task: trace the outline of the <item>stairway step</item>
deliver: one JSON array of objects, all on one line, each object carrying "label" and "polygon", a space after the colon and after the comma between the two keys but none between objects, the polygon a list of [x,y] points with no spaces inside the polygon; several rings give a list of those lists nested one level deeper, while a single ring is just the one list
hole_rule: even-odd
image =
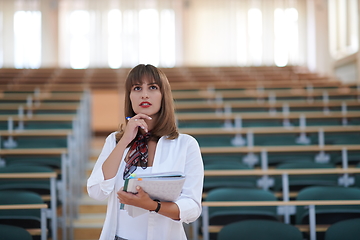
[{"label": "stairway step", "polygon": [[98,201],[91,198],[86,194],[83,194],[83,195],[80,201],[79,208],[79,213],[82,214],[90,214],[92,213],[97,214],[101,214],[99,213],[106,214],[107,200],[102,201]]},{"label": "stairway step", "polygon": [[107,208],[106,205],[87,205],[81,204],[79,207],[79,214],[83,214],[84,212],[84,214],[93,213],[105,213]]},{"label": "stairway step", "polygon": [[[74,220],[74,240],[98,240],[100,235],[103,224],[104,223],[107,204],[107,200],[103,201],[98,201],[93,199],[88,196],[85,182],[84,187],[84,193],[81,197],[79,207],[79,218]],[[100,154],[106,137],[97,137],[92,139],[91,144],[91,150],[89,159],[86,166],[86,176],[88,177],[90,174],[98,157]]]},{"label": "stairway step", "polygon": [[105,214],[81,214],[78,219],[77,218],[74,222],[74,239],[79,240],[86,240],[99,239],[99,238],[104,221],[105,217]]}]

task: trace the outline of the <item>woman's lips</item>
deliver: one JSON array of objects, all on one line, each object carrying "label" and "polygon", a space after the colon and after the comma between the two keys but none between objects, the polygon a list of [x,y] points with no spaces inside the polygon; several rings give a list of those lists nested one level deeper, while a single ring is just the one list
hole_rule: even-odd
[{"label": "woman's lips", "polygon": [[139,106],[143,108],[147,108],[151,106],[151,103],[147,102],[142,102],[142,104],[141,102]]}]

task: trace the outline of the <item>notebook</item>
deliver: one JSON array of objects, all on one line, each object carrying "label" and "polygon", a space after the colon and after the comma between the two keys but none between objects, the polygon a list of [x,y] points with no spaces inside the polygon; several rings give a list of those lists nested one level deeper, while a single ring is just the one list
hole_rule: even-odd
[{"label": "notebook", "polygon": [[[176,201],[180,195],[185,181],[185,175],[180,172],[164,172],[166,173],[142,174],[132,174],[129,178],[125,180],[124,187],[124,191],[135,193],[137,193],[136,186],[140,186],[145,192],[147,192],[152,199],[157,199],[161,201]],[[147,212],[147,210],[132,206],[128,205],[121,204],[120,209],[124,209],[127,210],[129,215],[135,217]]]}]

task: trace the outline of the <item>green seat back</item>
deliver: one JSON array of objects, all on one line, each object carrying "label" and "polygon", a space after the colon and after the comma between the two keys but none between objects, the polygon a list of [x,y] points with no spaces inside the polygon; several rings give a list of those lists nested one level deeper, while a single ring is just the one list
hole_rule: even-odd
[{"label": "green seat back", "polygon": [[360,236],[360,218],[357,218],[353,219],[345,220],[335,223],[329,227],[325,233],[325,237],[324,240],[340,240],[338,239],[345,240],[358,240]]},{"label": "green seat back", "polygon": [[[262,207],[209,207],[209,214],[210,224],[226,224],[235,220],[254,219],[268,219],[277,220],[277,214],[276,207],[272,206],[266,206]],[[275,201],[277,200],[275,196],[272,192],[261,189],[251,188],[217,188],[209,191],[205,200],[206,201]]]},{"label": "green seat back", "polygon": [[[317,185],[328,186],[338,186],[338,176],[336,175],[320,174],[316,175],[315,173],[310,175],[289,175],[289,187],[290,191],[298,191],[305,187]],[[319,169],[326,168],[328,169],[336,167],[332,164],[318,163],[311,161],[299,161],[295,162],[292,162],[280,164],[275,168],[280,169]],[[275,185],[274,189],[279,192],[282,188],[282,177],[275,177]]]},{"label": "green seat back", "polygon": [[[351,187],[333,186],[314,186],[305,188],[298,193],[297,200],[360,200],[360,188]],[[342,205],[334,206],[330,205],[328,206],[324,205],[322,206],[320,205],[315,207],[316,213],[316,220],[317,224],[332,224],[339,221],[347,219],[356,217],[360,217],[360,205]],[[303,206],[298,206],[296,212],[296,224],[308,224],[308,217],[309,213],[307,208]]]},{"label": "green seat back", "polygon": [[294,226],[280,222],[276,221],[262,220],[246,220],[229,224],[223,227],[218,234],[217,240],[228,240],[232,239],[251,240],[302,240],[303,238],[302,234],[299,229]]},{"label": "green seat back", "polygon": [[[10,209],[8,210],[0,210],[0,224],[4,224],[4,223],[18,226],[28,228],[39,228],[41,225],[41,216],[40,209]],[[33,192],[22,191],[10,190],[0,190],[0,205],[5,205],[28,204],[42,204],[44,203],[40,195]]]},{"label": "green seat back", "polygon": [[[204,191],[208,191],[215,188],[226,187],[232,187],[255,188],[257,179],[256,177],[248,176],[205,176],[204,181]],[[205,170],[251,170],[251,168],[239,162],[231,161],[217,161],[219,162],[214,162],[203,165]]]},{"label": "green seat back", "polygon": [[[0,179],[0,190],[26,190],[33,191],[40,194],[50,194],[50,183],[49,179]],[[11,165],[4,167],[0,168],[0,173],[35,173],[54,172],[50,167],[30,165],[31,166],[23,165]]]},{"label": "green seat back", "polygon": [[31,235],[26,229],[16,226],[10,225],[0,224],[0,230],[1,240],[33,240],[32,236]]}]

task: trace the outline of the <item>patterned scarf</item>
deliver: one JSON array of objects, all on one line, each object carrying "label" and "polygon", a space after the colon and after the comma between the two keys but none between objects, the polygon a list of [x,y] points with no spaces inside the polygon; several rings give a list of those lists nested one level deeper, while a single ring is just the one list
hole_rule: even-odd
[{"label": "patterned scarf", "polygon": [[129,153],[129,157],[124,170],[123,178],[124,180],[127,178],[136,170],[138,162],[140,161],[140,166],[144,169],[148,168],[147,167],[148,159],[148,141],[150,137],[150,133],[146,133],[145,135],[138,134],[136,137],[134,142],[130,148]]}]

